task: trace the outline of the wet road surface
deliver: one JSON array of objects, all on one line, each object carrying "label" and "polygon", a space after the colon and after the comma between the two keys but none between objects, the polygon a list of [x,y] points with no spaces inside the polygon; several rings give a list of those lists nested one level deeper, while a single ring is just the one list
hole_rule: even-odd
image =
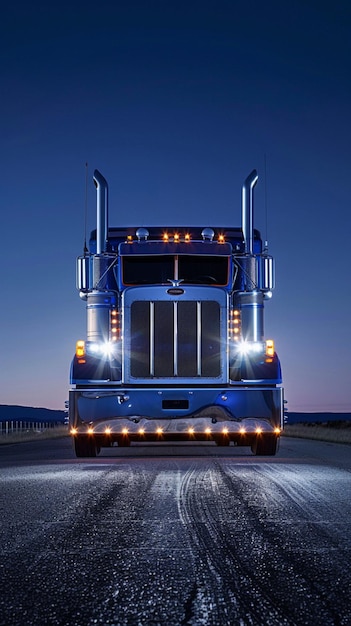
[{"label": "wet road surface", "polygon": [[351,622],[351,447],[283,438],[277,457],[254,457],[244,448],[221,449],[209,446],[137,446],[126,449],[104,450],[97,459],[75,459],[68,439],[4,446],[0,448],[1,559],[0,564],[0,625],[78,625],[168,625],[172,626],[225,625],[333,625],[348,626]]}]

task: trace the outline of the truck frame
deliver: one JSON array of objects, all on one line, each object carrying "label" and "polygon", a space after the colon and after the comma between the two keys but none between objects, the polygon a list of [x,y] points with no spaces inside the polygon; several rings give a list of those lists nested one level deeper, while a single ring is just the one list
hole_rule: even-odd
[{"label": "truck frame", "polygon": [[242,188],[242,227],[218,227],[150,226],[111,228],[108,224],[108,185],[101,173],[96,169],[93,178],[97,193],[97,224],[90,237],[89,246],[77,260],[77,287],[81,298],[87,302],[87,339],[78,341],[70,372],[69,421],[76,457],[95,457],[102,447],[127,446],[134,442],[200,441],[225,446],[231,444],[249,446],[254,455],[275,455],[283,425],[284,403],[280,362],[272,341],[264,339],[264,302],[271,297],[274,286],[274,263],[253,223],[253,191],[258,179],[256,169],[247,177]]}]

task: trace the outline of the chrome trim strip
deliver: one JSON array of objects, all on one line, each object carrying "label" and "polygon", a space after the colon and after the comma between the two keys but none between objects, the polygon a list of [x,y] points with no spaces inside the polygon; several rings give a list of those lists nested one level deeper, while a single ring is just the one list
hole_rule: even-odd
[{"label": "chrome trim strip", "polygon": [[173,337],[174,359],[173,363],[174,369],[174,376],[178,376],[178,303],[175,301],[173,304],[173,325],[174,323],[173,332]]},{"label": "chrome trim strip", "polygon": [[202,371],[201,366],[201,338],[202,334],[201,321],[201,302],[197,300],[197,376],[201,376]]},{"label": "chrome trim strip", "polygon": [[154,325],[154,302],[150,300],[150,354],[149,358],[150,366],[150,375],[154,377],[155,371],[155,348]]}]

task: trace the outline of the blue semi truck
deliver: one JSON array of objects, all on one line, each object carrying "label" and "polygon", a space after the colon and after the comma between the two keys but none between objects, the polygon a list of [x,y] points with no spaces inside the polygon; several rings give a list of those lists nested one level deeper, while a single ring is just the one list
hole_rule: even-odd
[{"label": "blue semi truck", "polygon": [[81,298],[86,301],[87,319],[86,339],[78,340],[70,371],[69,420],[76,456],[95,457],[103,446],[129,446],[132,442],[203,441],[223,446],[231,444],[249,446],[255,455],[275,455],[283,424],[283,392],[280,362],[272,340],[264,338],[264,302],[271,297],[274,286],[274,264],[253,224],[254,188],[258,179],[256,169],[247,177],[242,188],[242,227],[222,226],[162,226],[110,227],[108,223],[108,185],[101,173],[95,169],[93,178],[97,194],[97,227],[91,234],[89,246],[77,260],[77,287]]}]

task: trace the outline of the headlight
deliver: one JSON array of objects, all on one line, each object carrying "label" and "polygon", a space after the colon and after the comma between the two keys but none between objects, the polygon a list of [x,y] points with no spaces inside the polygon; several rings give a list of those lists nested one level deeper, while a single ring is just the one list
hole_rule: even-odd
[{"label": "headlight", "polygon": [[98,343],[91,342],[86,344],[86,352],[89,354],[97,356],[108,357],[112,355],[113,351],[113,346],[112,342]]},{"label": "headlight", "polygon": [[237,348],[239,353],[242,355],[257,354],[266,352],[265,351],[265,344],[262,342],[258,342],[242,341],[237,344]]}]

